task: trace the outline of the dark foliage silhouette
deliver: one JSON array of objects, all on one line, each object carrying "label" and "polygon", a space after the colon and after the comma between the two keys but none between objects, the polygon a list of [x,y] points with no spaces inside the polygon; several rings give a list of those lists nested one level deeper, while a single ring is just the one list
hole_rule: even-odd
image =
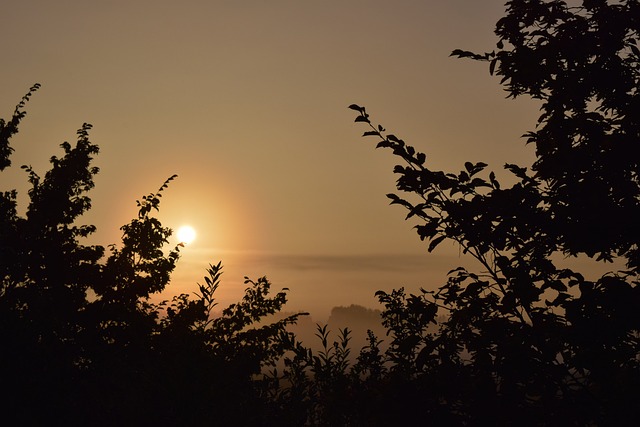
[{"label": "dark foliage silhouette", "polygon": [[[388,195],[392,202],[408,209],[407,218],[419,218],[418,233],[431,251],[446,238],[453,241],[478,261],[482,270],[477,274],[460,267],[450,272],[448,282],[436,291],[405,297],[401,290],[377,295],[386,308],[383,316],[394,341],[389,352],[394,369],[408,370],[414,383],[437,388],[449,411],[462,423],[538,424],[619,425],[637,421],[640,379],[638,255],[640,210],[638,89],[640,82],[638,39],[640,35],[640,5],[636,0],[610,4],[605,1],[584,1],[582,7],[569,7],[562,1],[508,1],[506,16],[497,23],[498,51],[480,54],[456,50],[451,55],[489,61],[490,73],[499,75],[510,97],[526,95],[543,101],[536,129],[524,135],[536,148],[536,160],[530,170],[510,163],[504,166],[518,181],[509,188],[500,185],[494,173],[483,173],[488,164],[467,162],[459,174],[436,171],[426,167],[426,156],[371,121],[364,107],[351,105],[359,114],[356,120],[371,126],[364,135],[379,138],[378,147],[391,149],[405,164],[396,166],[397,188],[408,196]],[[555,267],[553,255],[594,257],[599,261],[625,260],[626,270],[608,273],[592,282],[576,271]],[[438,310],[447,316],[436,334],[425,334],[426,323],[435,322]]]},{"label": "dark foliage silhouette", "polygon": [[[183,293],[169,302],[151,303],[149,297],[164,290],[179,257],[179,246],[165,250],[171,231],[151,214],[158,210],[162,194],[175,175],[166,180],[157,192],[141,197],[138,217],[122,227],[122,244],[116,247],[86,246],[79,242],[96,230],[92,225],[76,225],[76,220],[92,206],[87,193],[94,186],[93,177],[99,170],[91,163],[99,148],[89,140],[90,124],[81,126],[75,147],[64,141],[62,157],[51,157],[51,168],[42,179],[30,166],[24,166],[30,184],[28,209],[24,217],[17,213],[17,190],[0,193],[0,375],[4,398],[2,402],[3,422],[14,425],[48,425],[52,420],[61,425],[166,425],[206,423],[261,425],[280,416],[266,398],[266,386],[258,375],[264,367],[272,365],[295,341],[285,327],[297,321],[298,313],[271,323],[257,325],[260,320],[279,311],[286,302],[285,290],[269,297],[271,284],[264,277],[254,281],[246,278],[247,289],[242,302],[227,307],[217,319],[211,316],[223,266],[211,265],[194,301]],[[34,86],[18,105],[10,122],[0,121],[0,168],[9,167],[12,148],[9,143],[25,114],[22,108],[39,85]]]},{"label": "dark foliage silhouette", "polygon": [[[479,273],[456,267],[440,289],[408,296],[403,289],[376,293],[383,307],[382,319],[389,341],[382,352],[382,340],[369,331],[369,345],[363,348],[353,366],[347,362],[349,333],[342,330],[336,342],[329,343],[327,329],[319,326],[318,335],[325,349],[316,354],[299,345],[280,377],[290,385],[275,397],[289,406],[306,401],[307,422],[319,425],[411,425],[417,422],[438,425],[635,425],[640,417],[637,402],[640,397],[640,293],[638,271],[640,188],[638,163],[640,62],[640,4],[636,1],[585,1],[573,8],[562,1],[516,0],[507,3],[506,15],[496,24],[497,50],[483,55],[456,49],[451,55],[489,62],[489,73],[498,75],[510,98],[526,95],[543,102],[535,131],[526,132],[525,139],[536,146],[536,160],[530,169],[510,163],[504,166],[516,182],[509,187],[500,184],[494,172],[485,173],[486,162],[467,162],[457,174],[427,168],[425,155],[371,121],[365,107],[350,105],[358,114],[355,121],[370,126],[363,136],[378,138],[377,148],[388,148],[403,161],[394,170],[401,195],[389,194],[392,203],[408,209],[407,219],[418,219],[417,232],[431,253],[442,241],[451,240],[479,262]],[[622,261],[626,268],[589,281],[572,269],[558,267],[553,260],[573,256],[591,257],[596,262]]]},{"label": "dark foliage silhouette", "polygon": [[[460,172],[452,173],[429,169],[426,156],[371,121],[365,107],[350,105],[379,147],[389,149],[402,161],[395,169],[399,194],[390,194],[391,203],[406,208],[429,252],[448,239],[478,261],[478,272],[454,268],[441,288],[408,295],[403,288],[376,294],[383,308],[379,317],[387,335],[367,334],[367,345],[355,353],[350,329],[338,329],[334,340],[328,326],[316,326],[320,350],[307,349],[288,329],[301,314],[275,316],[286,302],[286,289],[270,296],[271,283],[265,278],[248,280],[244,298],[213,317],[223,264],[210,265],[194,299],[184,294],[156,304],[148,298],[166,288],[179,256],[180,246],[167,249],[170,232],[153,215],[174,175],[157,190],[138,201],[139,215],[122,228],[122,243],[106,248],[81,244],[96,228],[75,223],[92,206],[88,194],[98,169],[92,164],[99,148],[89,140],[90,124],[81,126],[76,144],[62,143],[63,156],[51,158],[51,168],[42,178],[29,166],[24,166],[30,186],[26,215],[18,215],[16,190],[0,192],[0,381],[5,397],[0,405],[6,424],[121,425],[443,425],[635,425],[640,417],[640,315],[639,259],[640,171],[638,150],[640,107],[640,2],[632,1],[585,0],[576,8],[558,0],[512,0],[497,25],[498,49],[484,54],[456,50],[451,55],[488,62],[490,74],[498,75],[509,97],[528,96],[542,101],[536,129],[525,134],[526,141],[536,145],[536,161],[528,167],[505,164],[514,184],[504,185],[484,162],[466,162]],[[0,120],[0,172],[11,165],[11,137],[16,134],[35,84],[17,106],[10,121]],[[557,258],[587,256],[595,262],[625,264],[625,268],[592,280],[571,269],[558,267]]]}]

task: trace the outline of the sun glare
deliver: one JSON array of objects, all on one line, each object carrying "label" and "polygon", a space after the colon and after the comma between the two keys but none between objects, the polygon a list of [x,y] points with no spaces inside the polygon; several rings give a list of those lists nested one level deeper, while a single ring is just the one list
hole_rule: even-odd
[{"label": "sun glare", "polygon": [[177,237],[180,243],[188,244],[194,241],[196,237],[196,232],[194,228],[190,226],[186,225],[185,226],[181,226],[177,231]]}]

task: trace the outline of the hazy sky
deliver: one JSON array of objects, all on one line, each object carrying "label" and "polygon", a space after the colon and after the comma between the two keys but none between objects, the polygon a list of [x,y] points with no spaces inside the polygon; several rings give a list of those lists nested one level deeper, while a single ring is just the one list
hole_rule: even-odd
[{"label": "hazy sky", "polygon": [[497,78],[490,77],[486,65],[448,57],[452,49],[493,50],[496,40],[492,30],[504,11],[503,0],[219,1],[69,1],[22,1],[5,4],[0,18],[3,64],[0,74],[0,117],[8,118],[21,97],[35,81],[44,85],[27,106],[28,115],[14,140],[14,167],[2,174],[0,189],[20,188],[24,207],[26,174],[18,166],[29,163],[43,175],[50,155],[60,154],[59,143],[75,140],[75,132],[85,121],[94,125],[90,139],[102,148],[95,164],[101,168],[92,196],[94,209],[84,220],[99,226],[94,241],[104,244],[119,242],[119,227],[136,215],[135,199],[154,191],[173,173],[180,175],[163,194],[160,218],[172,229],[189,222],[198,231],[198,240],[185,249],[169,293],[192,292],[209,264],[221,259],[227,268],[220,294],[222,305],[238,299],[243,288],[242,277],[268,275],[276,289],[291,288],[289,309],[305,309],[324,317],[331,306],[355,303],[375,307],[374,292],[379,289],[432,287],[444,283],[446,272],[460,263],[455,246],[444,245],[429,256],[400,207],[389,207],[385,194],[394,191],[393,155],[373,148],[376,141],[359,137],[366,128],[353,122],[356,113],[346,108],[351,102],[366,106],[372,119],[427,154],[430,167],[458,171],[466,160],[487,162],[502,177],[504,162],[529,164],[533,153],[519,136],[535,125],[537,106],[528,100],[506,100]]}]

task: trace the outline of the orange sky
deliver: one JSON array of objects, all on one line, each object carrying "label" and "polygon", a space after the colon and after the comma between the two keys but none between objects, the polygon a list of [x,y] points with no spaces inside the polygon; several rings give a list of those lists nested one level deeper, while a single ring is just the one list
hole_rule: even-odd
[{"label": "orange sky", "polygon": [[3,174],[0,190],[19,187],[24,198],[26,174],[17,166],[28,163],[43,174],[61,142],[75,140],[75,132],[85,121],[95,125],[90,138],[102,148],[96,163],[101,169],[92,195],[94,210],[85,218],[100,228],[94,239],[103,244],[119,241],[119,227],[136,215],[135,200],[155,190],[173,173],[180,175],[165,192],[160,218],[172,229],[189,222],[199,232],[198,240],[185,249],[170,292],[193,292],[208,264],[222,259],[227,268],[220,294],[223,305],[241,297],[243,275],[270,277],[276,289],[291,288],[289,309],[310,310],[322,318],[333,305],[359,304],[376,307],[374,291],[402,286],[431,288],[444,282],[446,272],[460,263],[455,246],[444,245],[429,256],[399,207],[389,207],[385,194],[394,191],[393,156],[373,148],[375,141],[359,138],[365,128],[353,123],[355,113],[346,108],[351,102],[366,106],[374,120],[426,153],[431,167],[458,170],[466,160],[487,162],[501,177],[504,162],[530,164],[532,151],[519,136],[535,125],[537,106],[528,100],[507,101],[497,79],[489,76],[486,65],[447,57],[454,48],[484,51],[495,47],[493,27],[503,12],[503,0],[219,1],[23,1],[4,5],[0,21],[4,57],[0,83],[1,117],[8,118],[22,95],[37,81],[44,85],[28,105],[20,134],[14,140],[14,167]]}]

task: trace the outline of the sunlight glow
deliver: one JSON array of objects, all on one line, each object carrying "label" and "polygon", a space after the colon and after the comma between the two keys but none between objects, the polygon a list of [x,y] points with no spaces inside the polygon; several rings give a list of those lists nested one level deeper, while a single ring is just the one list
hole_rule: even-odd
[{"label": "sunlight glow", "polygon": [[190,226],[187,225],[183,225],[185,226],[181,226],[177,231],[177,235],[176,233],[178,239],[180,243],[188,244],[194,241],[196,237],[196,232],[194,228]]}]

